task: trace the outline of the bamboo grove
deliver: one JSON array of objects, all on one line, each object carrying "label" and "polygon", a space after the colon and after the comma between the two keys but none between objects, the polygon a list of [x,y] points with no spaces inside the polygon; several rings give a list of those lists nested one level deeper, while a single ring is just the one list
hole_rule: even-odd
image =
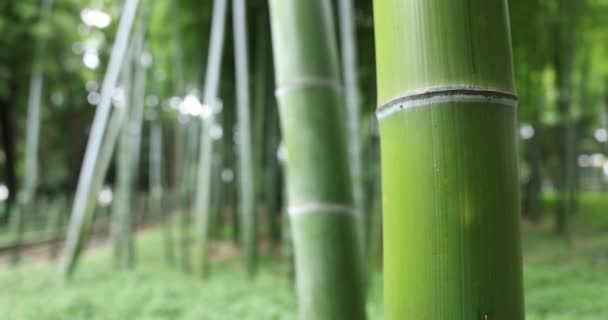
[{"label": "bamboo grove", "polygon": [[[266,268],[293,287],[300,319],[368,319],[375,276],[381,274],[384,319],[524,319],[526,311],[522,262],[522,220],[540,229],[548,223],[556,236],[572,241],[588,193],[605,197],[608,182],[608,0],[211,0],[114,0],[110,1],[40,0],[32,4],[5,3],[6,14],[0,12],[0,29],[10,21],[24,25],[8,35],[27,43],[26,49],[7,41],[6,48],[23,56],[19,59],[0,53],[2,151],[0,158],[0,227],[6,226],[6,237],[0,231],[0,252],[8,251],[11,265],[18,266],[30,247],[49,242],[48,256],[59,261],[66,281],[74,282],[83,260],[95,243],[110,244],[114,268],[132,272],[140,267],[140,234],[156,230],[163,240],[156,249],[166,265],[191,277],[203,288],[222,267],[222,255],[232,249],[247,280],[254,285]],[[27,81],[16,81],[17,75],[27,75]]]}]

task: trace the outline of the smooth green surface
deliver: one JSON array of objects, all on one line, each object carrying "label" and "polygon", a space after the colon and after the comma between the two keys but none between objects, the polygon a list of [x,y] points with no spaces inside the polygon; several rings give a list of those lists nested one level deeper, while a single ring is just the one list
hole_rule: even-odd
[{"label": "smooth green surface", "polygon": [[250,112],[251,108],[248,77],[249,73],[247,37],[247,21],[245,0],[233,0],[233,25],[234,35],[237,111],[238,156],[239,192],[238,204],[241,221],[243,227],[241,240],[249,275],[254,277],[256,266],[256,252],[257,246],[255,198],[254,165],[255,161],[252,150],[252,137],[254,133],[252,129]]},{"label": "smooth green surface", "polygon": [[383,160],[385,279],[386,313],[389,319],[474,319],[487,313],[490,319],[522,319],[520,246],[519,242],[517,176],[514,127],[515,109],[507,106],[480,104],[469,105],[452,103],[411,109],[394,115],[381,121]]},{"label": "smooth green surface", "polygon": [[357,245],[355,215],[347,212],[330,212],[323,208],[335,206],[353,208],[352,191],[348,167],[342,95],[336,86],[340,86],[337,48],[331,2],[327,0],[300,1],[296,0],[270,0],[272,35],[280,118],[283,136],[287,150],[286,174],[288,193],[287,197],[290,208],[305,208],[303,214],[290,217],[293,234],[300,316],[301,320],[365,319],[363,290]]},{"label": "smooth green surface", "polygon": [[380,105],[409,91],[426,87],[445,86],[467,86],[500,89],[507,91],[514,91],[510,34],[509,29],[507,4],[506,0],[376,0],[374,5],[377,72],[378,76],[378,101]]},{"label": "smooth green surface", "polygon": [[357,279],[362,274],[358,267],[357,235],[353,231],[356,227],[356,221],[352,216],[319,211],[317,214],[312,214],[290,217],[292,228],[296,259],[296,277],[299,293],[300,319],[365,319],[363,291],[362,282]]},{"label": "smooth green surface", "polygon": [[[518,178],[516,140],[516,108],[497,102],[459,102],[446,97],[442,103],[422,97],[417,107],[403,109],[380,119],[383,189],[385,269],[385,310],[387,319],[394,320],[480,319],[523,320],[523,296],[520,245]],[[380,106],[392,99],[431,89],[451,87],[514,92],[514,87],[507,4],[505,0],[380,0],[374,2],[376,35],[378,93]]]}]

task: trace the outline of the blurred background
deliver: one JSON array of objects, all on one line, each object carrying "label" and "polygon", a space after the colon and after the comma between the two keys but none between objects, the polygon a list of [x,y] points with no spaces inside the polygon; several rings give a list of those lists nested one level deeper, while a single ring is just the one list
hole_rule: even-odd
[{"label": "blurred background", "polygon": [[[247,0],[245,28],[247,36],[245,50],[235,50],[235,19],[229,2],[224,24],[213,30],[214,2],[189,0],[141,0],[135,10],[131,0],[5,0],[0,2],[0,314],[6,319],[295,319],[297,312],[289,221],[285,213],[284,166],[289,159],[282,143],[277,107],[268,1]],[[509,0],[515,74],[519,98],[519,157],[526,313],[528,319],[608,319],[608,47],[608,0]],[[376,94],[373,1],[356,0],[354,4],[357,109],[352,117],[359,128],[348,135],[359,147],[360,174],[361,202],[367,223],[368,312],[371,319],[382,319],[382,259],[379,140],[375,120]],[[102,140],[92,160],[90,195],[81,197],[87,207],[78,212],[74,198],[85,168],[85,150],[95,134]],[[197,246],[200,240],[193,226],[202,207],[208,220],[208,274],[203,281],[198,274]],[[250,96],[249,115],[243,119],[236,102],[237,76],[245,75]],[[240,217],[241,183],[251,183],[255,220]],[[340,22],[344,17],[335,0],[333,4],[341,59],[346,54]],[[249,61],[249,69],[236,69],[234,56],[243,52]],[[211,34],[222,31],[223,45],[213,44]],[[67,264],[71,280],[65,283],[59,271]],[[195,201],[200,194],[208,194],[205,204]],[[198,176],[202,169],[210,174],[201,181]],[[208,58],[216,48],[219,61]],[[104,125],[96,134],[94,120]],[[246,174],[238,163],[250,164]],[[73,222],[80,211],[82,223]],[[208,84],[218,81],[217,91]]]}]

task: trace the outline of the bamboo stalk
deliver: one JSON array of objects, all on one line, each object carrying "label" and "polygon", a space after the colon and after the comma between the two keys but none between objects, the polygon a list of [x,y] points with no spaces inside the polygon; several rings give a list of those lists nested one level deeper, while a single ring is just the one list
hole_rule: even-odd
[{"label": "bamboo stalk", "polygon": [[[32,212],[34,208],[38,174],[38,154],[40,134],[41,110],[43,89],[44,85],[44,68],[47,44],[48,40],[46,35],[36,39],[34,61],[33,59],[28,99],[27,125],[26,140],[25,179],[24,188],[18,204],[19,208],[11,216],[11,225],[14,227],[13,232],[15,239],[16,245],[12,251],[11,258],[11,264],[17,264],[20,259],[20,244],[25,223],[25,219],[21,216],[27,212]],[[42,25],[48,25],[51,17],[53,0],[42,0],[40,21]]]},{"label": "bamboo stalk", "polygon": [[348,157],[343,117],[342,88],[339,74],[338,55],[331,1],[325,0],[270,0],[272,35],[277,88],[275,94],[278,100],[282,131],[287,151],[287,173],[289,212],[293,233],[300,314],[300,319],[365,319],[365,307],[361,274],[356,225],[349,171],[347,164]]},{"label": "bamboo stalk", "polygon": [[[94,183],[94,176],[105,176],[107,166],[98,164],[98,158],[107,156],[100,152],[106,127],[111,110],[111,100],[126,51],[132,26],[137,10],[139,0],[126,0],[119,24],[116,40],[113,47],[108,68],[102,86],[100,102],[97,107],[79,178],[66,241],[65,256],[65,274],[69,277],[73,271],[83,242],[86,238],[87,230],[87,221],[91,220],[94,204],[94,200],[101,184]],[[113,150],[115,139],[114,140],[106,139],[109,153]]]},{"label": "bamboo stalk", "polygon": [[267,6],[263,5],[256,13],[255,32],[254,65],[252,69],[254,70],[253,115],[253,137],[254,177],[256,195],[259,195],[263,189],[264,177],[263,173],[264,163],[264,136],[268,101],[267,96],[270,88],[268,67],[270,43],[269,45]]},{"label": "bamboo stalk", "polygon": [[218,105],[218,92],[221,62],[223,47],[227,0],[214,0],[211,33],[205,80],[205,86],[203,95],[204,99],[204,105],[208,110],[201,120],[202,126],[201,136],[199,150],[199,161],[197,169],[197,184],[194,210],[199,249],[198,251],[200,264],[200,272],[204,277],[207,273],[207,248],[210,201],[210,191],[213,145],[213,140],[211,136],[210,131],[215,124],[215,111]]},{"label": "bamboo stalk", "polygon": [[150,200],[150,205],[151,214],[159,219],[163,233],[163,238],[165,257],[168,264],[175,265],[176,259],[174,249],[174,244],[171,221],[170,221],[163,196],[163,144],[162,125],[160,119],[153,119],[150,131],[149,170]]},{"label": "bamboo stalk", "polygon": [[241,240],[245,255],[245,260],[249,276],[254,276],[256,265],[256,221],[253,165],[255,160],[252,155],[251,145],[252,141],[251,137],[252,133],[251,127],[249,85],[248,81],[249,71],[247,56],[248,52],[247,44],[245,0],[233,0],[233,19],[235,62],[237,101],[238,148],[239,182],[239,210],[243,227]]},{"label": "bamboo stalk", "polygon": [[[39,146],[42,98],[44,83],[44,67],[47,43],[48,41],[47,36],[42,36],[37,39],[36,44],[34,61],[33,61],[28,100],[26,152],[26,165],[25,193],[29,201],[33,201],[38,177],[38,150]],[[41,12],[41,24],[48,25],[51,17],[53,0],[43,0]]]},{"label": "bamboo stalk", "polygon": [[120,122],[120,126],[115,128],[118,141],[117,160],[117,174],[115,192],[115,197],[112,208],[112,237],[114,248],[114,262],[116,266],[121,266],[125,265],[129,255],[128,236],[130,225],[129,217],[131,216],[130,193],[132,178],[131,167],[130,138],[131,140],[130,131],[131,117],[133,112],[132,99],[132,92],[133,88],[132,83],[132,65],[134,54],[134,48],[130,48],[126,58],[126,62],[121,73],[121,78],[124,101],[121,112],[123,118]]},{"label": "bamboo stalk", "polygon": [[353,194],[355,213],[358,220],[359,243],[362,260],[365,264],[368,244],[368,229],[365,209],[364,184],[362,156],[360,118],[359,96],[357,78],[358,74],[357,61],[356,34],[356,27],[354,21],[353,4],[353,0],[338,0],[339,25],[341,43],[342,71],[344,86],[344,97],[346,109],[347,129],[348,134],[347,142],[349,158],[348,157]]},{"label": "bamboo stalk", "polygon": [[182,138],[180,139],[182,156],[179,195],[179,201],[181,205],[180,212],[181,213],[180,222],[181,259],[182,269],[186,272],[191,272],[192,268],[191,253],[191,246],[192,238],[191,234],[192,212],[193,201],[192,194],[194,186],[197,156],[197,149],[199,130],[199,125],[196,119],[190,117],[185,115],[180,115],[181,119],[177,121],[183,121],[181,133]]},{"label": "bamboo stalk", "polygon": [[507,2],[479,0],[380,0],[374,2],[376,38],[379,118],[381,136],[384,224],[384,291],[386,319],[473,319],[524,320],[519,218],[519,205],[516,139],[517,99],[514,85]]}]

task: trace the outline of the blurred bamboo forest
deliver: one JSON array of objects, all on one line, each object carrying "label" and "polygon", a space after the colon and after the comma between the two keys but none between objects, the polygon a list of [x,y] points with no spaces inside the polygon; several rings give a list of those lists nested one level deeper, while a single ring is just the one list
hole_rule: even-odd
[{"label": "blurred bamboo forest", "polygon": [[[244,309],[255,306],[257,296],[266,299],[257,315],[236,308],[223,316],[217,307],[192,313],[209,319],[292,319],[295,315],[295,279],[324,288],[313,274],[296,271],[313,267],[314,253],[299,260],[298,241],[325,249],[324,258],[344,248],[332,243],[351,239],[342,222],[332,220],[292,226],[293,204],[324,190],[337,198],[344,187],[358,218],[353,227],[359,242],[344,249],[344,265],[362,256],[360,278],[355,267],[338,276],[358,280],[342,290],[373,318],[382,318],[382,187],[380,146],[382,142],[376,112],[378,102],[375,25],[384,18],[373,10],[390,0],[313,0],[306,11],[298,1],[236,0],[4,0],[0,4],[0,262],[22,266],[18,270],[0,269],[0,284],[12,285],[26,278],[43,245],[65,274],[94,272],[110,282],[104,294],[119,290],[124,273],[116,278],[101,271],[122,266],[145,278],[160,273],[181,286],[170,290],[197,294],[188,282],[200,273],[216,293],[204,297],[218,304],[230,303],[229,293],[243,298]],[[561,267],[571,260],[580,268],[569,287],[596,282],[608,287],[606,276],[597,270],[606,258],[608,221],[608,0],[506,0],[517,97],[517,136],[526,308],[530,319],[605,319],[608,314],[604,288],[579,288],[588,302],[560,309],[567,292],[546,293],[566,272]],[[318,114],[288,113],[281,96],[285,80],[302,70],[332,73],[345,95],[318,101],[339,101],[339,106],[316,127],[306,123]],[[193,307],[185,302],[167,316],[130,310],[111,316],[100,305],[90,306],[99,318],[189,318],[182,311]],[[26,314],[27,306],[45,308],[26,296],[34,291],[20,286],[19,298],[0,294],[0,309],[9,307],[9,299],[23,299],[23,308],[10,309],[13,319],[38,319],[40,314]],[[335,147],[335,164],[319,160],[315,171],[296,159],[314,159],[309,142],[315,140]],[[319,139],[328,118],[345,139],[328,134]],[[328,174],[320,184],[310,188],[306,179],[322,171]],[[289,37],[291,31],[321,29],[318,36]],[[476,25],[493,25],[495,16],[481,14]],[[55,274],[45,269],[37,281],[48,285]],[[87,290],[71,288],[70,299],[78,300]],[[91,148],[90,185],[87,181],[87,148]],[[240,285],[255,278],[253,295]],[[479,50],[471,54],[471,61],[492,53]],[[316,38],[328,46],[307,47]],[[43,294],[51,296],[63,289],[52,287]],[[241,293],[222,292],[225,283]],[[272,292],[276,284],[286,296]],[[91,281],[78,275],[72,282]],[[96,250],[106,244],[115,251]],[[96,152],[92,146],[97,134],[99,141]],[[457,0],[465,6],[476,0]],[[94,318],[77,310],[81,318]],[[120,53],[121,29],[124,43]],[[96,134],[96,120],[102,125]]]}]

